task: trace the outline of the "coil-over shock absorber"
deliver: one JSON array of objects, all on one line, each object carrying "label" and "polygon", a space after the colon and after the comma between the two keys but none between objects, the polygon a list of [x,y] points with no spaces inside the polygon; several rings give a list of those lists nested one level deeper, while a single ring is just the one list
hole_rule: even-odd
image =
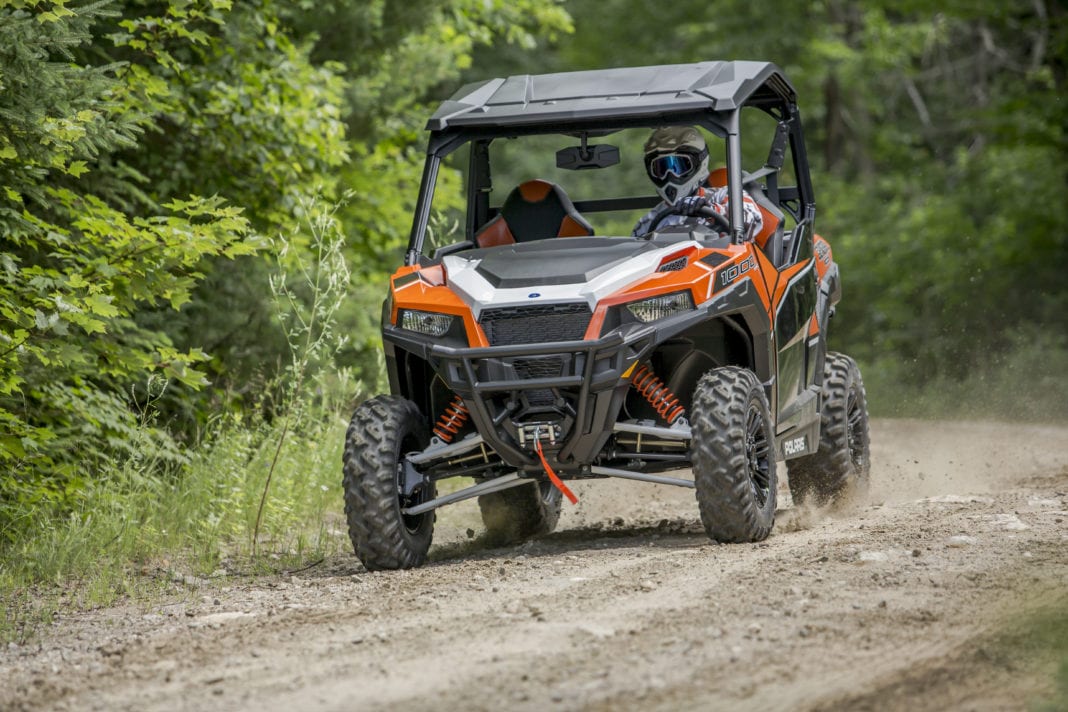
[{"label": "coil-over shock absorber", "polygon": [[469,417],[469,412],[462,399],[459,395],[455,395],[453,399],[438,419],[437,423],[433,429],[433,433],[444,443],[451,443],[456,434],[463,428]]},{"label": "coil-over shock absorber", "polygon": [[648,366],[643,364],[638,369],[632,378],[632,385],[649,403],[656,412],[671,426],[679,417],[685,414],[685,409],[680,403],[676,395],[655,374]]}]

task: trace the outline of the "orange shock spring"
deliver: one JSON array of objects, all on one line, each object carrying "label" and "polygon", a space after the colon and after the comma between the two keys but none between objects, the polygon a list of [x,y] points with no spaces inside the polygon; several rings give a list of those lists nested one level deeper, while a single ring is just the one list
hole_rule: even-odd
[{"label": "orange shock spring", "polygon": [[642,365],[635,374],[632,380],[632,385],[650,404],[657,413],[670,425],[685,413],[685,409],[671,390],[652,371],[647,365]]},{"label": "orange shock spring", "polygon": [[460,396],[456,394],[452,401],[439,418],[433,430],[434,435],[445,443],[450,443],[467,421],[469,417],[469,412]]}]

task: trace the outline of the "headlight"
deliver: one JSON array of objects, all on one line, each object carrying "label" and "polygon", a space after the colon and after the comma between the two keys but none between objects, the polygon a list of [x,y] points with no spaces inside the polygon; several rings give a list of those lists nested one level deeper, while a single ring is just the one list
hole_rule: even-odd
[{"label": "headlight", "polygon": [[646,323],[676,315],[694,309],[694,304],[689,290],[668,294],[626,304],[628,310],[639,320]]},{"label": "headlight", "polygon": [[450,315],[405,309],[401,311],[400,320],[400,325],[404,329],[436,337],[444,335],[449,329],[453,321],[454,317]]}]

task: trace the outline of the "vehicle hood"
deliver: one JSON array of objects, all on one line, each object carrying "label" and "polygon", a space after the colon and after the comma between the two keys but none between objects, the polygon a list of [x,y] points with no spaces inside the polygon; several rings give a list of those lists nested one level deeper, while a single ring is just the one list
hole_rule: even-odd
[{"label": "vehicle hood", "polygon": [[665,257],[678,252],[691,243],[676,242],[667,246],[641,240],[613,238],[558,238],[476,250],[442,258],[449,286],[473,310],[476,320],[483,308],[584,301],[594,310],[599,300],[656,271]]},{"label": "vehicle hood", "polygon": [[585,283],[613,269],[633,257],[655,250],[655,246],[647,242],[602,238],[557,238],[476,251],[470,254],[470,259],[478,259],[475,270],[495,288],[501,289]]}]

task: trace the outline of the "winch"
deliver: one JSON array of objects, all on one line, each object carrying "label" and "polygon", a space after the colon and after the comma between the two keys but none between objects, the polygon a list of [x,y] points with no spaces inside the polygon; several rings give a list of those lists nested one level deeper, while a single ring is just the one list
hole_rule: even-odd
[{"label": "winch", "polygon": [[519,442],[522,447],[535,447],[535,443],[539,441],[554,446],[562,434],[562,428],[558,422],[549,422],[530,422],[517,424]]}]

